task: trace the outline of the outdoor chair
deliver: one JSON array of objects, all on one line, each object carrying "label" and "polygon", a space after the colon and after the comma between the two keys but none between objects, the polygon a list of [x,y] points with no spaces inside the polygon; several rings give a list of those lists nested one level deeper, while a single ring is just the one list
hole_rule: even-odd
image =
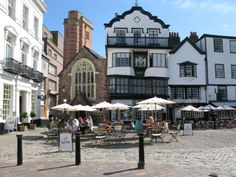
[{"label": "outdoor chair", "polygon": [[58,134],[58,130],[54,129],[53,129],[49,131],[44,125],[45,134],[46,136],[45,137],[46,139],[45,144],[51,142],[53,144],[57,144],[58,142],[59,137]]},{"label": "outdoor chair", "polygon": [[14,117],[7,117],[6,120],[6,122],[4,126],[4,129],[7,133],[12,132],[13,132],[16,126],[16,118]]},{"label": "outdoor chair", "polygon": [[177,139],[177,137],[181,130],[181,124],[178,124],[176,130],[172,131],[171,131],[168,133],[172,136],[171,137],[169,141],[170,142],[172,142],[175,138],[176,141],[180,141]]},{"label": "outdoor chair", "polygon": [[151,136],[150,143],[152,143],[152,142],[155,138],[155,142],[157,142],[157,139],[161,140],[161,142],[164,142],[163,137],[161,136],[163,136],[161,127],[159,126],[160,127],[152,128],[151,132]]}]

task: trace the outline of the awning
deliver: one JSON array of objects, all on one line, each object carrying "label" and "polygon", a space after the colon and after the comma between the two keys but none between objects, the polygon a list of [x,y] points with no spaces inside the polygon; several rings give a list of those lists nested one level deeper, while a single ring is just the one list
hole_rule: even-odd
[{"label": "awning", "polygon": [[236,109],[236,101],[228,101],[226,102],[211,102],[213,105],[219,107],[217,106],[222,106],[227,105],[228,106],[235,107]]}]

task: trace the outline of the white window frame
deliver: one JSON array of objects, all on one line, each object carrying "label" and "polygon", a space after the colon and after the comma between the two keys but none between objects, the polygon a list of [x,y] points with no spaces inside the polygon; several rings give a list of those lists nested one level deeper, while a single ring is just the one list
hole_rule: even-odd
[{"label": "white window frame", "polygon": [[21,47],[21,60],[22,64],[27,65],[28,59],[28,54],[29,46],[25,43],[21,41],[22,42]]},{"label": "white window frame", "polygon": [[10,33],[8,31],[8,34],[6,40],[6,56],[5,54],[6,58],[13,58],[14,46],[14,36]]},{"label": "white window frame", "polygon": [[23,5],[22,18],[22,26],[24,29],[28,31],[28,27],[29,13],[29,8],[25,5]]},{"label": "white window frame", "polygon": [[8,16],[10,16],[13,20],[15,17],[15,0],[8,0]]},{"label": "white window frame", "polygon": [[36,17],[34,17],[34,36],[37,40],[38,38],[38,34],[39,36],[38,32],[39,33],[38,27],[39,29],[39,19]]},{"label": "white window frame", "polygon": [[3,109],[2,113],[3,119],[6,119],[6,117],[11,115],[12,109],[12,87],[13,86],[4,84],[3,93]]}]

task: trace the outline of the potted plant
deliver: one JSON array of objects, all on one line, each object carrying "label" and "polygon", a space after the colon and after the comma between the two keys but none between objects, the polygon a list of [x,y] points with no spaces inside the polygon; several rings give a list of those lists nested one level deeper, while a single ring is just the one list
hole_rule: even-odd
[{"label": "potted plant", "polygon": [[36,125],[36,123],[35,125],[33,120],[35,116],[36,118],[36,113],[32,111],[30,113],[31,120],[30,129],[35,129]]},{"label": "potted plant", "polygon": [[[26,120],[28,116],[28,113],[27,112],[23,112],[20,114],[21,120],[23,122],[27,122],[27,120]],[[21,124],[19,127],[20,131],[24,131],[25,129],[25,128],[24,124]]]}]

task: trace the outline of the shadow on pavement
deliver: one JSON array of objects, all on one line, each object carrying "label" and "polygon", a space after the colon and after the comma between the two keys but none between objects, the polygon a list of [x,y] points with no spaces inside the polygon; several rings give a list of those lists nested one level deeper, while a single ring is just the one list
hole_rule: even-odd
[{"label": "shadow on pavement", "polygon": [[25,136],[23,136],[22,139],[24,140],[33,141],[37,140],[41,140],[45,137],[44,136],[36,135],[30,135],[32,136],[28,135],[30,136],[27,135]]},{"label": "shadow on pavement", "polygon": [[130,171],[139,170],[138,168],[131,168],[129,169],[119,170],[117,171],[104,173],[103,175],[110,175],[118,173],[126,172]]},{"label": "shadow on pavement", "polygon": [[71,165],[66,165],[54,167],[47,168],[41,169],[36,170],[38,171],[45,171],[57,169],[71,167],[76,165],[73,164],[69,164]]},{"label": "shadow on pavement", "polygon": [[17,165],[10,165],[6,166],[2,166],[2,168],[0,165],[0,169],[8,168],[17,167]]}]

